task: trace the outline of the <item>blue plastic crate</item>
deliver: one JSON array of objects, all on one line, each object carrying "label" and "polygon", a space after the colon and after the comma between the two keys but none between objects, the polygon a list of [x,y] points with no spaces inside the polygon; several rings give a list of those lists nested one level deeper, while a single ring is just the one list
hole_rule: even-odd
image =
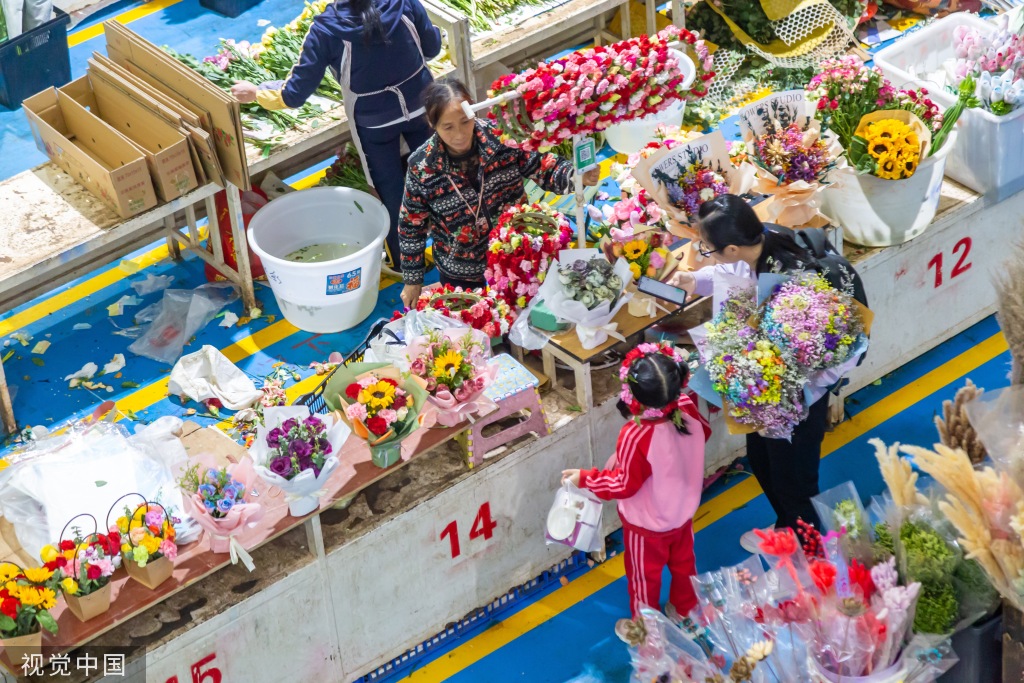
[{"label": "blue plastic crate", "polygon": [[199,4],[203,7],[228,17],[234,18],[258,4],[262,0],[199,0]]},{"label": "blue plastic crate", "polygon": [[0,104],[10,108],[19,108],[23,100],[50,87],[60,87],[71,81],[71,74],[67,30],[71,16],[54,7],[55,18],[35,28],[16,37],[0,43]]}]

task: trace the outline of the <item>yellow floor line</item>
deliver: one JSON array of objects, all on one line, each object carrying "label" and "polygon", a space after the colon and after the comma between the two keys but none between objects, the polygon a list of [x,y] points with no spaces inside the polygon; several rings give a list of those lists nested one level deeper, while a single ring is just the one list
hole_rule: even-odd
[{"label": "yellow floor line", "polygon": [[[113,20],[125,25],[134,21],[163,10],[180,2],[182,0],[152,0],[139,7],[130,10],[115,16]],[[103,25],[102,23],[71,33],[67,38],[69,47],[74,47],[103,34]]]},{"label": "yellow floor line", "polygon": [[[559,589],[477,636],[441,658],[412,673],[403,681],[445,681],[563,611],[587,598],[625,575],[623,558],[620,554],[564,587]],[[918,379],[884,398],[827,434],[823,447],[823,458],[871,431],[889,419],[959,378],[995,358],[1009,348],[1001,333],[997,333]],[[694,530],[699,531],[752,500],[762,492],[755,479],[749,477],[703,505],[695,517]]]}]

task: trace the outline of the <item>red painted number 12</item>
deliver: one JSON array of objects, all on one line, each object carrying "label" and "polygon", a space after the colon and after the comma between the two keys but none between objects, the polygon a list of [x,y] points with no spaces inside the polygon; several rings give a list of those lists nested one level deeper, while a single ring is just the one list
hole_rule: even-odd
[{"label": "red painted number 12", "polygon": [[[489,502],[484,502],[479,509],[470,531],[469,539],[474,540],[481,537],[487,540],[492,538],[494,530],[498,524],[492,520]],[[461,555],[461,549],[457,521],[452,520],[442,531],[440,535],[440,540],[448,538],[450,546],[451,556],[454,560]]]},{"label": "red painted number 12", "polygon": [[[971,268],[972,264],[968,259],[972,245],[972,239],[969,237],[964,237],[956,243],[952,251],[953,255],[960,255],[950,274],[950,280],[954,279]],[[928,267],[935,269],[934,288],[940,287],[943,282],[943,254],[940,252],[933,257],[929,262]]]}]

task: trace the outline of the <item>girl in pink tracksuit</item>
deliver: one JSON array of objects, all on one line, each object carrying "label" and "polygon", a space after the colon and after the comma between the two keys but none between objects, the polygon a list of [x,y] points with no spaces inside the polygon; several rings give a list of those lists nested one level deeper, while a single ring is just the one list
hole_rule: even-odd
[{"label": "girl in pink tracksuit", "polygon": [[689,577],[696,575],[692,519],[698,507],[703,486],[705,442],[710,435],[710,427],[684,389],[688,375],[687,366],[677,350],[667,344],[645,343],[629,352],[620,370],[622,385],[619,404],[620,412],[630,420],[621,428],[615,452],[604,470],[565,470],[563,478],[605,500],[618,500],[618,511],[623,524],[626,575],[633,620],[637,619],[642,606],[658,609],[663,569],[667,564],[672,577],[666,613],[675,621],[687,615],[698,603]]}]

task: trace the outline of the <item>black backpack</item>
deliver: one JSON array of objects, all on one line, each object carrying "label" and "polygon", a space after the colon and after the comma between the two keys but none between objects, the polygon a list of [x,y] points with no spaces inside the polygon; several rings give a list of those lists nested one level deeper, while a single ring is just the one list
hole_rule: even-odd
[{"label": "black backpack", "polygon": [[815,258],[817,268],[825,277],[834,288],[841,290],[852,288],[852,296],[864,306],[868,306],[864,285],[859,275],[847,259],[842,256],[829,241],[824,230],[817,228],[805,228],[795,231],[795,240]]}]

